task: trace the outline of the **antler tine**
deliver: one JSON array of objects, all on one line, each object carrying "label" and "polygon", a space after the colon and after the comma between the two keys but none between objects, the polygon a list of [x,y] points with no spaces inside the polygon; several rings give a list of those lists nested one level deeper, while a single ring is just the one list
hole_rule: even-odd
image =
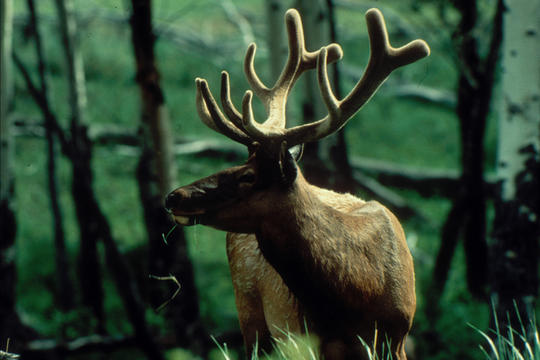
[{"label": "antler tine", "polygon": [[242,127],[242,117],[241,113],[237,110],[232,102],[230,95],[230,87],[229,74],[223,70],[221,78],[221,99],[222,105],[226,115],[235,126],[241,129]]},{"label": "antler tine", "polygon": [[251,145],[253,141],[245,134],[238,129],[231,121],[227,120],[221,111],[210,91],[208,84],[205,79],[197,78],[196,83],[197,90],[196,93],[196,104],[198,113],[203,123],[213,130],[226,136],[237,142],[241,143],[247,146]]},{"label": "antler tine", "polygon": [[255,70],[254,65],[254,59],[256,51],[256,43],[251,43],[248,48],[246,54],[244,62],[244,71],[248,82],[250,86],[253,90],[256,95],[262,100],[266,107],[269,107],[265,100],[270,98],[270,89],[265,86],[258,76]]},{"label": "antler tine", "polygon": [[[285,15],[285,19],[288,38],[289,53],[287,61],[277,81],[271,89],[264,85],[256,73],[254,66],[254,58],[256,50],[255,44],[251,44],[247,51],[244,65],[244,69],[248,81],[253,91],[263,102],[268,113],[268,118],[264,124],[268,127],[285,128],[286,122],[285,109],[288,93],[300,75],[305,71],[316,67],[317,60],[320,50],[313,52],[306,51],[302,22],[298,11],[294,9],[289,9]],[[339,60],[342,56],[342,51],[340,46],[336,44],[332,44],[328,46],[328,62],[333,62]],[[259,126],[259,124],[254,122],[253,127]],[[264,129],[259,129],[258,133],[264,132]]]},{"label": "antler tine", "polygon": [[264,85],[256,73],[254,65],[254,60],[256,49],[256,44],[251,44],[247,49],[244,65],[244,69],[248,82],[256,95],[261,99],[268,113],[267,125],[285,127],[285,106],[288,93],[293,83],[296,78],[296,74],[305,51],[305,44],[301,20],[297,11],[293,9],[289,9],[285,15],[289,46],[289,55],[286,63],[277,81],[271,89]]},{"label": "antler tine", "polygon": [[377,9],[372,8],[366,12],[366,19],[370,42],[370,58],[363,76],[350,93],[342,100],[338,100],[333,93],[327,75],[328,50],[323,49],[318,55],[317,65],[318,71],[318,78],[321,94],[329,113],[325,118],[312,123],[299,126],[286,130],[285,139],[290,146],[317,140],[336,132],[367,102],[392,71],[400,67],[414,62],[429,55],[430,51],[426,42],[422,40],[415,40],[400,48],[393,48],[389,43],[387,30],[382,13]]}]

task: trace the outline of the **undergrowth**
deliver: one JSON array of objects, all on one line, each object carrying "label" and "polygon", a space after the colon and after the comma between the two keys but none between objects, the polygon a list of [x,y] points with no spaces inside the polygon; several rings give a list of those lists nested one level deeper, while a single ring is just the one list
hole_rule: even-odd
[{"label": "undergrowth", "polygon": [[517,309],[516,312],[519,324],[517,329],[509,326],[505,329],[501,328],[498,320],[495,316],[495,328],[486,333],[471,325],[470,326],[478,332],[482,336],[487,345],[479,345],[480,350],[484,354],[486,359],[507,360],[540,360],[540,342],[537,325],[535,319],[528,319],[528,323],[524,323],[523,318],[522,320]]},{"label": "undergrowth", "polygon": [[[520,319],[518,329],[513,328],[501,329],[497,320],[495,322],[495,329],[485,332],[470,324],[469,324],[481,337],[485,343],[477,345],[487,360],[540,360],[540,339],[535,319],[530,319],[527,325]],[[258,355],[256,350],[251,356],[251,360],[317,360],[322,359],[318,350],[319,342],[315,335],[297,334],[283,331],[284,337],[274,339],[274,351],[270,354]],[[359,338],[359,340],[368,354],[370,360],[392,360],[394,356],[388,351],[390,343],[384,342],[380,353],[374,352],[374,346],[368,344]],[[228,349],[226,344],[221,345],[216,342],[222,356],[226,360],[234,360],[235,358]]]}]

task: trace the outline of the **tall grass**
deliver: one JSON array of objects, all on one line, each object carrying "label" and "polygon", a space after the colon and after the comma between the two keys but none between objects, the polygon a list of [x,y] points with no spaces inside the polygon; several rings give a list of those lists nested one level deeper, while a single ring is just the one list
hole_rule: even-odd
[{"label": "tall grass", "polygon": [[[316,336],[307,332],[304,334],[296,334],[289,331],[280,330],[283,336],[274,339],[274,348],[272,353],[259,355],[257,347],[251,356],[251,360],[318,360],[322,359],[319,349],[320,341]],[[380,353],[375,352],[375,345],[366,343],[363,339],[358,338],[368,355],[370,360],[392,360],[392,356],[389,350],[389,342],[383,342]],[[226,344],[222,344],[216,343],[222,355],[225,360],[234,360],[235,358],[231,354]],[[377,342],[377,332],[373,343]]]},{"label": "tall grass", "polygon": [[[500,328],[499,323],[495,318],[495,329],[485,332],[470,324],[468,325],[479,333],[485,341],[486,345],[478,344],[479,348],[487,360],[540,360],[540,337],[535,319],[530,319],[527,325],[519,318],[519,329],[509,327],[505,330]],[[284,336],[275,340],[274,351],[270,354],[258,355],[256,350],[252,355],[250,360],[317,360],[321,359],[319,351],[319,342],[316,336],[308,334],[301,335],[283,331]],[[369,356],[369,360],[392,360],[392,354],[388,351],[390,343],[384,342],[380,353],[375,352],[375,347],[358,338]],[[235,359],[230,353],[226,345],[221,345],[216,342],[224,360],[231,360]]]},{"label": "tall grass", "polygon": [[524,324],[518,313],[519,325],[518,330],[509,326],[505,329],[501,329],[498,319],[495,317],[495,328],[487,333],[482,331],[471,325],[486,341],[487,346],[479,345],[480,349],[487,359],[506,360],[540,360],[540,343],[537,325],[535,319],[529,319],[529,324]]}]

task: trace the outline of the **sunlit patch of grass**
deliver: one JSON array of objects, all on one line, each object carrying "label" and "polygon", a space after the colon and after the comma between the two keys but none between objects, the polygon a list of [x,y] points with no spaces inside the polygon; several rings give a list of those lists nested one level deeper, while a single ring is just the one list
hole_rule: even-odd
[{"label": "sunlit patch of grass", "polygon": [[376,345],[378,341],[378,337],[381,335],[376,328],[374,338],[372,344],[366,343],[362,338],[358,338],[367,353],[370,360],[390,360],[393,358],[390,351],[391,347],[391,341],[387,338],[382,342],[379,350],[376,349]]},{"label": "sunlit patch of grass", "polygon": [[303,334],[295,334],[283,331],[284,336],[281,338],[275,339],[275,347],[273,353],[265,357],[265,359],[272,360],[300,359],[313,360],[317,360],[321,358],[319,352],[319,339],[315,336],[309,333]]},{"label": "sunlit patch of grass", "polygon": [[[296,359],[309,360],[317,360],[321,359],[319,351],[319,341],[317,337],[308,333],[304,334],[297,334],[283,330],[282,332],[283,336],[274,339],[274,348],[271,354],[258,355],[258,347],[256,346],[251,356],[251,360],[257,360],[261,359],[268,360],[292,360]],[[214,339],[223,359],[228,360],[235,359],[235,358],[226,344],[220,344]]]},{"label": "sunlit patch of grass", "polygon": [[[274,347],[272,353],[268,354],[259,355],[257,345],[251,357],[251,360],[318,360],[323,358],[320,353],[320,342],[317,336],[306,331],[303,335],[284,330],[280,330],[283,336],[274,338]],[[376,334],[372,344],[369,344],[359,337],[358,339],[368,355],[370,360],[392,360],[392,355],[390,351],[390,341],[383,341],[379,349],[376,352],[374,344],[377,342],[377,338],[380,334]],[[214,339],[223,359],[228,360],[235,359],[230,350],[226,344],[220,344]]]}]

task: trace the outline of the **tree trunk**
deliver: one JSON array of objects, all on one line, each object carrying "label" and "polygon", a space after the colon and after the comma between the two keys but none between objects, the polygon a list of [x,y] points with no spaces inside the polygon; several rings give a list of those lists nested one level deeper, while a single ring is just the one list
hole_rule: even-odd
[{"label": "tree trunk", "polygon": [[[353,175],[348,156],[344,128],[337,133],[319,141],[306,144],[304,152],[304,172],[308,180],[317,185],[343,192],[354,192],[357,188],[356,183],[353,179]],[[319,0],[315,1],[297,0],[297,5],[303,20],[306,37],[306,46],[308,50],[313,51],[331,42],[338,42],[335,16],[334,11],[334,2],[330,0]],[[304,97],[302,101],[303,123],[313,122],[323,117],[328,113],[320,97],[319,86],[315,71],[306,72],[301,82],[305,86]],[[339,61],[329,66],[332,71],[329,75],[334,88],[336,97],[341,99]]]},{"label": "tree trunk", "polygon": [[[349,158],[344,127],[333,136],[326,140],[329,144],[328,145],[329,158],[335,169],[335,177],[333,188],[337,191],[354,193],[356,189],[353,178],[353,172]],[[326,0],[327,9],[328,13],[329,35],[330,42],[335,43],[339,43],[337,29],[337,24],[335,14],[335,7],[334,0]],[[339,61],[331,65],[333,74],[332,78],[334,83],[335,95],[339,100],[342,97],[340,63]]]},{"label": "tree trunk", "polygon": [[[321,0],[297,0],[296,7],[301,15],[304,28],[306,47],[307,51],[313,51],[328,43],[327,39],[328,32],[325,30],[327,25],[327,13],[325,3]],[[328,188],[332,182],[330,178],[332,174],[329,161],[325,157],[327,153],[323,151],[325,139],[317,142],[312,142],[305,144],[302,163],[304,170],[304,174],[309,181],[315,185]],[[323,103],[320,98],[320,93],[316,73],[315,71],[307,71],[298,82],[298,86],[303,86],[302,97],[302,114],[304,123],[310,123],[322,118],[325,114],[325,109]]]},{"label": "tree trunk", "polygon": [[82,55],[77,47],[76,26],[73,14],[73,5],[72,0],[56,0],[56,4],[68,72],[69,100],[71,115],[71,144],[68,150],[70,159],[72,163],[72,193],[80,229],[80,252],[78,260],[78,264],[83,303],[91,308],[97,320],[97,329],[100,334],[105,334],[105,322],[103,304],[103,287],[101,277],[101,267],[98,257],[97,243],[101,236],[102,229],[100,229],[96,214],[91,211],[99,208],[94,202],[92,183],[93,177],[91,166],[92,146],[87,136],[83,116],[84,109],[86,102],[86,95]]},{"label": "tree trunk", "polygon": [[[87,127],[83,119],[83,112],[86,101],[82,55],[77,47],[76,32],[76,25],[73,16],[73,5],[72,0],[56,0],[62,33],[67,64],[70,90],[71,120],[71,141],[69,153],[73,168],[73,183],[72,192],[81,234],[81,260],[86,261],[85,255],[90,257],[90,263],[81,265],[89,265],[95,274],[84,273],[88,276],[92,276],[94,289],[100,293],[90,295],[95,297],[94,304],[99,323],[98,332],[105,333],[103,306],[103,297],[99,272],[99,263],[96,244],[100,240],[104,242],[106,262],[126,310],[127,316],[133,326],[136,338],[141,349],[149,358],[158,360],[163,359],[160,348],[154,340],[147,326],[145,315],[145,309],[136,283],[124,258],[118,249],[112,237],[110,226],[97,201],[93,187],[93,174],[91,166],[92,150],[92,144],[87,133]],[[89,271],[85,267],[81,271]]]},{"label": "tree trunk", "polygon": [[495,202],[495,217],[493,229],[493,244],[491,248],[491,297],[502,332],[506,335],[506,325],[510,325],[515,329],[521,329],[517,314],[525,321],[524,326],[529,327],[534,318],[535,303],[538,292],[538,242],[540,238],[540,69],[537,62],[540,57],[540,4],[536,1],[521,0],[507,3],[507,9],[504,19],[504,31],[505,37],[503,46],[502,97],[499,108],[499,123],[498,156],[496,170],[499,181],[499,190]]},{"label": "tree trunk", "polygon": [[441,233],[441,245],[435,266],[432,285],[429,289],[427,308],[431,314],[436,315],[439,299],[442,294],[459,237],[463,236],[467,269],[467,283],[470,292],[478,298],[485,299],[487,282],[487,262],[488,254],[486,236],[486,187],[484,179],[484,140],[486,123],[489,112],[494,85],[494,78],[502,36],[502,18],[503,10],[502,0],[498,1],[493,21],[492,37],[487,54],[483,59],[480,54],[480,46],[474,33],[478,25],[478,11],[476,1],[456,0],[453,5],[460,11],[461,18],[454,35],[457,45],[457,54],[459,61],[458,97],[456,110],[460,123],[462,171],[459,188],[453,200],[453,205]]},{"label": "tree trunk", "polygon": [[15,214],[13,207],[14,197],[14,179],[12,171],[13,141],[11,134],[11,125],[8,110],[12,94],[11,61],[12,47],[12,28],[13,4],[11,0],[2,0],[0,4],[0,285],[0,348],[3,348],[5,340],[12,339],[10,351],[15,353],[19,351],[26,341],[37,338],[37,334],[29,328],[22,324],[16,310],[16,295],[15,291],[16,283],[16,266],[15,262],[16,252],[15,243],[17,226]]},{"label": "tree trunk", "polygon": [[[180,227],[170,234],[166,244],[161,235],[169,233],[174,224],[164,208],[164,199],[174,186],[176,169],[172,151],[173,140],[154,53],[155,36],[153,32],[152,23],[151,0],[132,0],[132,14],[131,18],[132,40],[137,71],[136,78],[139,85],[142,105],[140,126],[141,130],[142,151],[137,170],[137,177],[149,244],[149,271],[151,275],[162,276],[173,274],[182,283],[182,290],[179,295],[166,309],[173,324],[179,345],[187,347],[198,353],[204,352],[207,337],[202,327],[199,314],[198,298],[191,261],[188,256],[186,240],[183,231]],[[155,308],[170,297],[170,288],[163,282],[153,281],[151,285],[150,300]]]},{"label": "tree trunk", "polygon": [[278,78],[282,70],[287,55],[286,40],[284,34],[284,16],[286,9],[283,0],[265,0],[268,23],[267,30],[267,36],[268,50],[270,62],[270,70],[271,78],[269,83],[274,83]]},{"label": "tree trunk", "polygon": [[0,67],[1,82],[0,87],[0,260],[0,310],[0,340],[3,341],[11,336],[13,322],[18,323],[18,317],[16,313],[15,304],[16,267],[15,262],[15,243],[17,224],[13,207],[14,189],[14,180],[12,171],[13,139],[10,135],[11,125],[8,116],[8,107],[12,93],[12,83],[10,67],[11,62],[12,28],[12,10],[13,5],[11,0],[1,1],[0,8]]},{"label": "tree trunk", "polygon": [[[56,174],[57,140],[54,135],[55,133],[54,118],[50,117],[45,117],[45,129],[47,145],[47,179],[49,191],[49,197],[53,220],[53,231],[54,237],[57,287],[56,290],[56,302],[61,310],[65,312],[73,308],[74,304],[74,300],[73,296],[74,290],[73,285],[69,276],[69,268],[68,257],[66,251],[62,212],[60,206]],[[40,91],[47,102],[49,97],[46,75],[45,63],[42,46],[41,36],[39,32],[39,25],[34,0],[27,0],[27,3],[30,15],[30,28],[34,37],[36,53],[38,61],[38,67]]]}]

